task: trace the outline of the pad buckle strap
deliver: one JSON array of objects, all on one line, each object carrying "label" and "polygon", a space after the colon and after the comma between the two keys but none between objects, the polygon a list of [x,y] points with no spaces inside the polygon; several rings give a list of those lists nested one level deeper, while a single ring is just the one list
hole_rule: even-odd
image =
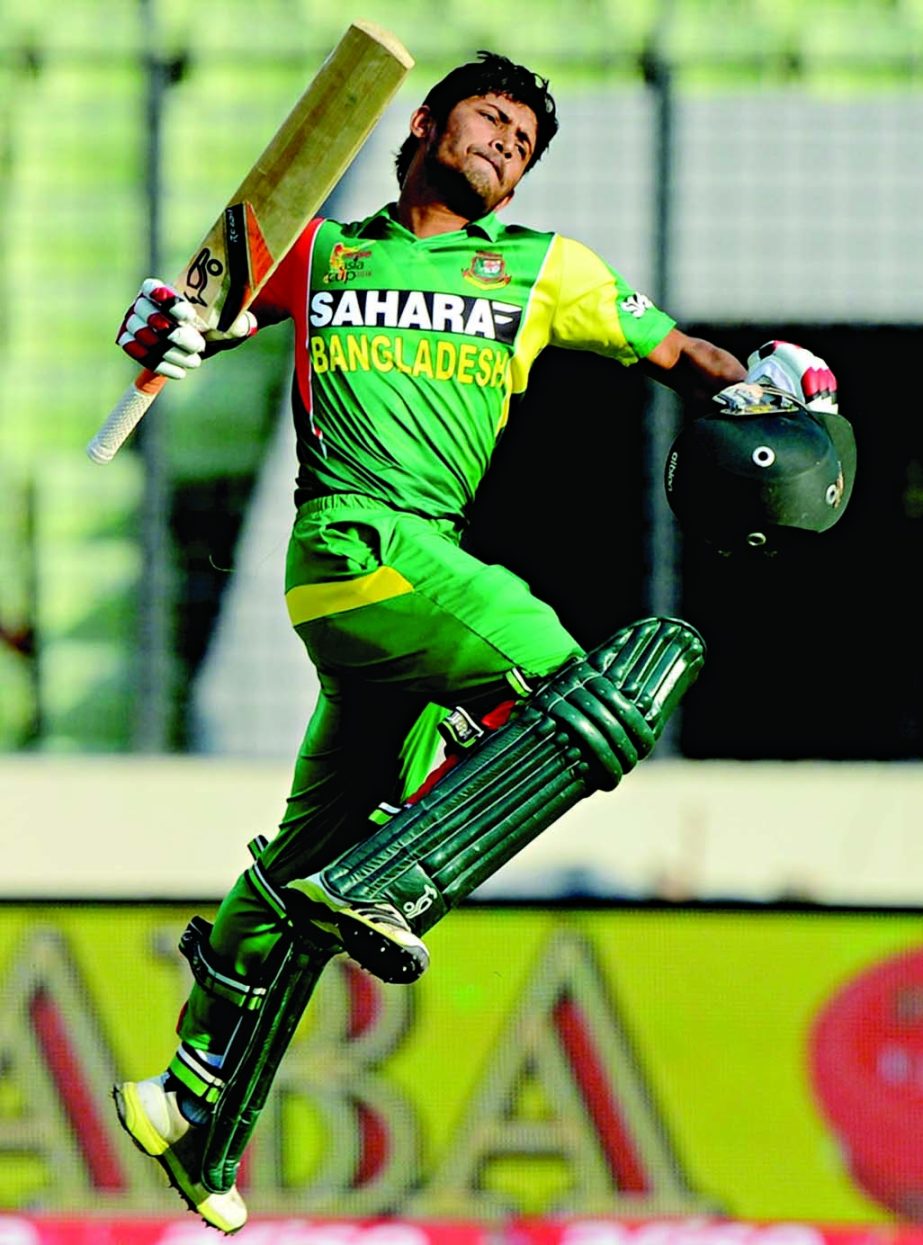
[{"label": "pad buckle strap", "polygon": [[382,801],[370,815],[369,819],[374,825],[381,826],[386,825],[395,816],[401,812],[401,806],[394,805],[384,801]]},{"label": "pad buckle strap", "polygon": [[518,667],[512,667],[505,675],[507,681],[517,696],[523,698],[530,696],[535,688],[528,682],[523,673]]},{"label": "pad buckle strap", "polygon": [[269,840],[263,834],[258,834],[253,839],[248,842],[247,847],[251,856],[254,861],[258,861],[263,852],[268,845]]},{"label": "pad buckle strap", "polygon": [[250,984],[243,980],[220,971],[209,961],[206,949],[210,950],[209,941],[212,925],[202,917],[193,916],[179,940],[179,949],[189,963],[194,978],[202,989],[213,996],[223,999],[246,1011],[257,1011],[263,1004],[267,991],[265,986]]},{"label": "pad buckle strap", "polygon": [[448,744],[464,749],[471,747],[486,733],[484,729],[463,707],[456,707],[439,725],[438,729]]},{"label": "pad buckle strap", "polygon": [[226,1085],[226,1078],[218,1067],[211,1064],[194,1049],[182,1041],[169,1065],[169,1071],[199,1098],[210,1104],[217,1104]]}]

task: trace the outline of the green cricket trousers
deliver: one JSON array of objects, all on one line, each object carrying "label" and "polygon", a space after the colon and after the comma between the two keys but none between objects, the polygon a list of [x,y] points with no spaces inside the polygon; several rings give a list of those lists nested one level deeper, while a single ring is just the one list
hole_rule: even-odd
[{"label": "green cricket trousers", "polygon": [[[275,888],[319,870],[372,830],[370,818],[381,803],[398,806],[424,782],[435,761],[438,722],[458,704],[478,717],[583,652],[549,606],[534,597],[524,581],[500,565],[487,565],[460,548],[460,529],[455,523],[392,510],[365,496],[341,495],[312,500],[298,508],[286,562],[286,599],[291,620],[317,669],[321,691],[298,755],[284,819],[259,863]],[[252,981],[286,925],[254,885],[249,869],[235,883],[218,911],[210,945],[227,971]],[[180,1035],[189,1046],[218,1054],[236,1020],[230,1007],[194,986],[181,1021]]]}]

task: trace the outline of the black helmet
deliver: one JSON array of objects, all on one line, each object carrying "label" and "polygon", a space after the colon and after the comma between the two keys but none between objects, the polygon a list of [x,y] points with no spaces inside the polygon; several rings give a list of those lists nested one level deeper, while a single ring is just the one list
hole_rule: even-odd
[{"label": "black helmet", "polygon": [[750,549],[774,554],[796,531],[823,532],[839,520],[849,502],[855,474],[856,450],[851,424],[842,416],[809,410],[792,396],[764,387],[765,399],[732,414],[725,409],[689,422],[671,445],[665,468],[665,486],[669,503],[684,530],[701,537],[727,553]]}]

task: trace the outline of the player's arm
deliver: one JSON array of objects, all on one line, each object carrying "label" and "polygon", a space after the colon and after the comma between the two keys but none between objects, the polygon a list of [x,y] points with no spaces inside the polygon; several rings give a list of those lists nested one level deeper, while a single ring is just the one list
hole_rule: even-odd
[{"label": "player's arm", "polygon": [[[644,295],[634,290],[616,270],[585,246],[573,240],[556,235],[549,254],[547,281],[557,283],[557,298],[549,329],[549,343],[575,349],[589,349],[629,364],[639,363],[648,375],[678,392],[694,410],[718,396],[728,409],[750,408],[755,400],[754,385],[767,386],[791,394],[812,410],[836,413],[836,378],[825,361],[800,345],[776,340],[766,343],[748,357],[746,367],[733,354],[707,340],[684,333],[673,320]],[[747,386],[743,393],[734,392],[739,385]]]},{"label": "player's arm", "polygon": [[699,402],[715,397],[729,411],[750,408],[758,391],[767,387],[792,395],[813,411],[835,414],[837,410],[837,381],[832,371],[824,360],[803,347],[784,341],[769,341],[748,356],[746,368],[730,353],[703,339],[690,337],[675,327],[642,363],[648,374],[675,390],[688,400]]},{"label": "player's arm", "polygon": [[687,400],[701,402],[708,400],[724,388],[742,381],[746,378],[746,368],[734,355],[704,339],[690,336],[674,327],[659,344],[641,362],[641,366],[653,379],[670,387]]}]

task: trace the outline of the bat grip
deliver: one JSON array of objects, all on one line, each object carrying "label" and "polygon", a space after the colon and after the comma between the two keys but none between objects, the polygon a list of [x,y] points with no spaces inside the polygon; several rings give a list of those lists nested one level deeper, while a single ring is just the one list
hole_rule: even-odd
[{"label": "bat grip", "polygon": [[124,393],[94,437],[86,447],[87,456],[99,465],[110,462],[118,450],[139,422],[165,384],[167,378],[144,369]]}]

